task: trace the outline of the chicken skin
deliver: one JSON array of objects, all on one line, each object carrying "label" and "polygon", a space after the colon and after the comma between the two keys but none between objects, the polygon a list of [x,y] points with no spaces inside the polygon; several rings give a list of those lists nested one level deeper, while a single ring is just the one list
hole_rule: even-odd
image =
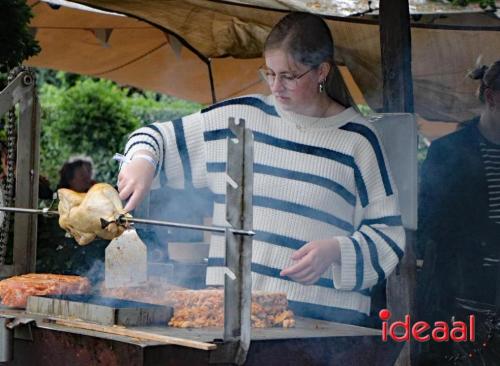
[{"label": "chicken skin", "polygon": [[[64,188],[58,190],[59,202],[58,210],[59,212],[59,226],[71,234],[80,245],[87,245],[97,237],[110,240],[121,235],[126,228],[122,225],[118,225],[115,221],[118,215],[124,214],[123,206],[117,192],[111,185],[104,183],[99,183],[92,186],[87,193],[80,193]],[[113,222],[102,229],[101,219]]]}]

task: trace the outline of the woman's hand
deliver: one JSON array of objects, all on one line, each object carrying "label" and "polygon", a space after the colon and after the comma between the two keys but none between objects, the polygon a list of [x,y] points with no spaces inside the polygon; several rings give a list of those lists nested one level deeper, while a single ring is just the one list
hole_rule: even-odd
[{"label": "woman's hand", "polygon": [[280,276],[287,276],[295,281],[305,285],[310,285],[315,283],[327,269],[331,266],[333,262],[340,262],[340,249],[338,240],[334,239],[327,240],[322,240],[312,241],[306,244],[297,251],[293,253],[292,258],[296,263],[289,267],[284,269],[280,272]]},{"label": "woman's hand", "polygon": [[154,166],[143,159],[134,159],[128,163],[124,164],[118,176],[118,187],[120,200],[129,200],[124,208],[125,212],[129,212],[136,208],[150,189],[153,181],[155,170]]}]

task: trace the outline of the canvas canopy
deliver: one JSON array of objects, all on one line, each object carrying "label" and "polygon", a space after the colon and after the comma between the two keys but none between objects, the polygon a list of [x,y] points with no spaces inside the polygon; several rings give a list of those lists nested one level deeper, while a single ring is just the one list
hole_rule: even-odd
[{"label": "canvas canopy", "polygon": [[[342,4],[347,2],[265,1],[243,1],[233,2],[192,0],[178,1],[156,0],[81,0],[77,3],[116,13],[106,13],[64,6],[55,9],[42,1],[30,1],[35,16],[31,23],[42,48],[42,53],[28,60],[27,64],[111,79],[119,83],[156,91],[205,104],[239,95],[258,92],[268,93],[267,87],[259,79],[257,70],[264,62],[261,55],[264,40],[272,26],[290,9],[311,11],[324,14],[335,40],[336,59],[347,66],[370,106],[377,111],[382,106],[382,85],[379,31],[376,16],[338,17],[343,11],[332,9],[333,4]],[[459,121],[471,118],[478,113],[479,104],[474,94],[478,84],[465,76],[478,62],[489,63],[500,58],[500,21],[493,13],[477,12],[479,8],[473,8],[464,13],[428,13],[430,8],[424,8],[418,16],[418,3],[412,5],[412,65],[416,113],[430,120]],[[367,6],[365,1],[359,1],[360,6],[350,11],[363,12]]]}]

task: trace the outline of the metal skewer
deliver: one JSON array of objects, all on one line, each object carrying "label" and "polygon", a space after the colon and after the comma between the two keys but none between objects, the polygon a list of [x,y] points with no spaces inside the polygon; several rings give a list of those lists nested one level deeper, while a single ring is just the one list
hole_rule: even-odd
[{"label": "metal skewer", "polygon": [[142,224],[147,224],[180,228],[206,231],[213,232],[224,233],[227,231],[239,235],[250,236],[254,236],[255,232],[249,230],[245,230],[235,229],[227,227],[211,226],[198,225],[192,224],[187,224],[164,221],[152,220],[146,219],[130,218],[122,216],[116,220],[120,223],[126,223],[128,222]]},{"label": "metal skewer", "polygon": [[[254,236],[255,232],[248,230],[244,230],[234,229],[229,227],[209,226],[189,224],[178,223],[166,221],[143,219],[128,217],[124,215],[119,215],[115,221],[108,221],[101,218],[101,224],[103,228],[114,222],[122,225],[128,223],[146,224],[164,226],[180,228],[222,233],[228,231],[237,235],[250,236]],[[59,211],[50,211],[48,209],[30,209],[26,208],[4,207],[0,207],[0,211],[35,214],[50,215],[59,215]]]},{"label": "metal skewer", "polygon": [[56,211],[49,211],[49,209],[48,208],[44,209],[30,209],[26,208],[6,207],[1,207],[0,205],[0,211],[10,212],[23,213],[29,213],[47,215],[58,215],[60,214]]}]

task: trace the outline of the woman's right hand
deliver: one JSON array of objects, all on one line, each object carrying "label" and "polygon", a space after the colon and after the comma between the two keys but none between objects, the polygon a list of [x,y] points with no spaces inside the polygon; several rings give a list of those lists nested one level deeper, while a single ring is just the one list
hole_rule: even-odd
[{"label": "woman's right hand", "polygon": [[150,189],[154,178],[155,170],[154,166],[143,159],[133,159],[133,160],[123,165],[118,177],[118,190],[120,199],[124,200],[128,200],[124,210],[126,212],[130,212],[138,206]]}]

